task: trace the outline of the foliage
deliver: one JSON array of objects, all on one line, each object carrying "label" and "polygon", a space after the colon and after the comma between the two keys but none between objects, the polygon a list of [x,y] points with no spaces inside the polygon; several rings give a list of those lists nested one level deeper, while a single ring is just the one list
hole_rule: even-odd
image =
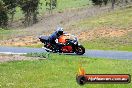
[{"label": "foliage", "polygon": [[122,6],[132,2],[132,0],[93,0],[91,1],[95,4],[93,5],[100,5],[101,7],[102,4],[107,5],[109,1],[110,3],[111,1],[111,8],[114,9],[116,3],[117,4],[121,4]]},{"label": "foliage", "polygon": [[17,1],[19,0],[3,0],[3,1],[7,7],[7,9],[11,9],[16,7],[17,5]]},{"label": "foliage", "polygon": [[46,2],[47,9],[51,10],[56,8],[57,6],[57,0],[45,0]]},{"label": "foliage", "polygon": [[17,6],[19,0],[3,0],[3,1],[5,4],[7,8],[8,14],[12,15],[11,16],[11,24],[13,21],[14,17],[16,10],[15,10]]},{"label": "foliage", "polygon": [[102,4],[107,5],[107,4],[109,0],[93,0],[91,1],[95,4],[93,5],[100,5],[101,7]]},{"label": "foliage", "polygon": [[50,11],[48,12],[51,13],[53,12],[51,11],[57,7],[57,0],[45,0],[46,2],[45,6],[46,4],[46,9]]},{"label": "foliage", "polygon": [[[67,8],[77,8],[81,6],[87,6],[85,5],[89,4],[89,0],[85,1],[87,0],[69,0],[71,1],[63,0],[0,0],[3,1],[5,3],[5,7],[7,7],[6,11],[7,17],[10,19],[6,22],[11,23],[13,22],[13,19],[21,19],[21,18],[24,20],[22,20],[24,24],[26,27],[29,26],[33,25],[34,24],[39,20],[37,20],[38,16],[38,12],[39,13],[43,14],[44,13],[46,8],[50,11],[51,11],[56,8],[58,8],[57,10],[58,12],[58,10],[61,11]],[[23,19],[23,16],[24,16],[25,19]],[[39,8],[39,12],[38,10]]]},{"label": "foliage", "polygon": [[29,53],[25,55],[31,57],[36,57],[45,58],[49,58],[49,53]]},{"label": "foliage", "polygon": [[25,19],[23,23],[26,25],[24,26],[31,26],[31,25],[36,23],[37,22],[37,18],[38,10],[39,0],[20,0],[19,4],[21,8],[21,11],[22,9],[24,16],[25,14]]},{"label": "foliage", "polygon": [[[13,19],[16,11],[16,7],[18,7],[19,6],[23,12],[24,16],[25,14],[25,18],[24,22],[25,26],[29,26],[37,22],[37,17],[38,11],[37,13],[38,8],[39,0],[2,0],[1,2],[0,0],[1,9],[3,10],[0,10],[1,12],[1,21],[4,23],[1,23],[1,25],[6,26],[8,21],[7,17],[8,18],[9,18],[8,15],[9,13],[11,16],[11,22],[13,22]],[[4,20],[6,21],[3,21]]]},{"label": "foliage", "polygon": [[7,26],[8,24],[8,20],[7,9],[3,1],[0,1],[0,27],[3,28]]}]

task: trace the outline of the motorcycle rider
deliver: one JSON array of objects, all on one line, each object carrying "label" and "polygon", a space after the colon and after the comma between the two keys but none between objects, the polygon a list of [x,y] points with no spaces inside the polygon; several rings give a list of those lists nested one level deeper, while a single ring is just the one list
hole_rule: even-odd
[{"label": "motorcycle rider", "polygon": [[55,51],[57,50],[61,51],[60,50],[61,45],[58,43],[56,43],[56,39],[58,39],[62,34],[63,36],[63,28],[59,27],[58,27],[56,31],[52,34],[49,36],[49,41],[51,45],[52,43],[52,47],[53,46]]}]

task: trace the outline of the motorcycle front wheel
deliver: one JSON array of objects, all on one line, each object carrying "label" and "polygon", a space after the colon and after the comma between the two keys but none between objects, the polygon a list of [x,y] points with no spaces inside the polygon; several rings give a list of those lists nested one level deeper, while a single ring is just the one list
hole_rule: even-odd
[{"label": "motorcycle front wheel", "polygon": [[85,53],[85,49],[82,45],[78,45],[75,50],[77,50],[74,52],[78,55],[83,55]]}]

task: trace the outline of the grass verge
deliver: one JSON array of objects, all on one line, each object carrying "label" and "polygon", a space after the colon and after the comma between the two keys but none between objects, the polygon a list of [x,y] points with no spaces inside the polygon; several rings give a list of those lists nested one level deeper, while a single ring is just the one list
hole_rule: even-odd
[{"label": "grass verge", "polygon": [[[33,88],[82,88],[82,86],[80,86],[76,83],[76,79],[75,79],[78,69],[79,65],[77,64],[82,63],[82,65],[88,74],[131,74],[132,76],[132,61],[130,60],[115,60],[109,59],[93,58],[89,58],[78,56],[62,55],[50,54],[50,58],[45,60],[29,61],[17,61],[0,63],[0,87],[3,88],[24,88],[26,87],[31,88],[35,87]],[[132,83],[128,84],[88,84],[83,86],[83,88],[130,88],[130,87],[132,84]]]},{"label": "grass verge", "polygon": [[4,29],[0,28],[0,40],[8,39],[10,36],[10,35],[14,33],[15,31],[7,29]]},{"label": "grass verge", "polygon": [[[105,14],[99,15],[101,16],[97,16],[90,18],[85,19],[74,24],[73,29],[78,29],[87,31],[87,30],[89,31],[93,29],[102,30],[104,30],[108,28],[115,30],[115,29],[118,30],[122,30],[122,29],[127,31],[128,30],[132,30],[131,28],[132,26],[132,7],[128,7],[130,8],[121,9],[123,10],[118,10]],[[100,36],[95,34],[95,36],[99,36],[97,38],[95,37],[94,39],[83,41],[81,42],[84,44],[85,48],[89,49],[93,49],[110,50],[119,50],[128,51],[132,51],[132,31],[129,31],[129,32],[122,36],[116,37],[103,37],[100,35]],[[100,34],[102,33],[98,33]],[[105,34],[103,35],[105,36]],[[107,36],[107,33],[106,34]],[[116,33],[115,34],[116,36]]]},{"label": "grass verge", "polygon": [[89,41],[83,41],[82,43],[86,49],[92,49],[107,50],[112,50],[127,51],[132,51],[132,37],[131,39],[132,35],[129,34],[121,37],[117,37],[109,38],[110,37],[106,38],[108,37],[103,38],[99,38]]},{"label": "grass verge", "polygon": [[104,27],[114,27],[120,29],[120,28],[124,28],[128,29],[127,28],[132,26],[132,7],[128,7],[130,8],[126,8],[121,10],[116,10],[112,12],[105,14],[104,14],[90,18],[88,18],[84,20],[80,21],[75,24],[75,28],[76,26],[81,28],[82,29],[90,29]]},{"label": "grass verge", "polygon": [[[116,44],[112,44],[108,43],[110,44],[106,43],[108,44],[95,42],[89,41],[91,42],[86,42],[83,44],[86,49],[90,49],[101,50],[111,50],[124,51],[132,51],[132,45],[120,45],[118,44],[114,45]],[[112,45],[113,45],[113,46],[112,47]]]}]

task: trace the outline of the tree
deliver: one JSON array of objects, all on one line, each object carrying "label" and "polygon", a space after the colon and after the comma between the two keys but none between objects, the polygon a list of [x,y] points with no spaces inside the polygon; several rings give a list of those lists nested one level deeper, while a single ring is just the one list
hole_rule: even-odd
[{"label": "tree", "polygon": [[93,5],[101,5],[102,4],[102,0],[93,0],[91,1],[95,4]]},{"label": "tree", "polygon": [[115,5],[115,0],[111,0],[112,5],[112,9],[114,9]]},{"label": "tree", "polygon": [[20,0],[19,4],[21,9],[22,10],[24,15],[25,15],[25,20],[23,22],[25,26],[25,27],[30,26],[36,23],[37,22],[37,18],[38,10],[39,0]]},{"label": "tree", "polygon": [[107,5],[109,0],[93,0],[91,1],[95,4],[93,5],[97,5],[101,6],[102,4]]},{"label": "tree", "polygon": [[16,10],[17,4],[18,4],[17,1],[19,0],[2,0],[5,4],[7,8],[9,16],[10,14],[11,16],[11,24],[13,21]]},{"label": "tree", "polygon": [[107,5],[109,1],[110,0],[103,0],[104,5]]},{"label": "tree", "polygon": [[46,2],[46,4],[47,8],[45,9],[48,9],[51,14],[53,12],[51,11],[57,7],[57,0],[45,0]]},{"label": "tree", "polygon": [[2,2],[4,1],[0,1],[0,27],[3,28],[7,27],[8,23],[8,20],[7,9],[4,3]]},{"label": "tree", "polygon": [[128,5],[126,4],[131,4],[132,0],[111,0],[112,5],[112,9],[114,9],[115,5],[118,5],[122,7]]}]

